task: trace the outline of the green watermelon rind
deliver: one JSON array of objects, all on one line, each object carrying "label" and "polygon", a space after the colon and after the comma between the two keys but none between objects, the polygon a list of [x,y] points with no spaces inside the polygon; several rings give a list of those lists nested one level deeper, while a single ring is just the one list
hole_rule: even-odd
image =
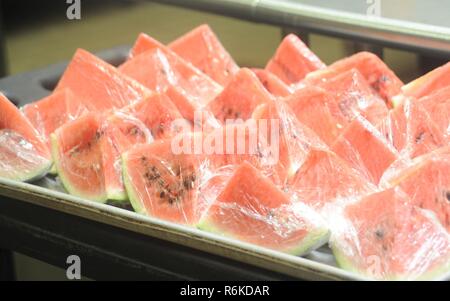
[{"label": "green watermelon rind", "polygon": [[34,169],[28,172],[20,173],[19,175],[12,177],[4,177],[10,180],[24,182],[32,182],[38,180],[46,175],[50,169],[52,165],[52,160],[49,159],[45,164],[39,165]]},{"label": "green watermelon rind", "polygon": [[[450,259],[447,264],[431,270],[431,271],[426,272],[417,277],[413,279],[408,279],[407,280],[408,276],[394,275],[387,277],[382,280],[394,281],[411,280],[422,281],[426,281],[439,279],[443,276],[448,274],[450,277]],[[372,277],[360,269],[356,267],[340,249],[334,246],[331,246],[332,251],[337,263],[339,267],[347,271],[366,277],[372,278]]]},{"label": "green watermelon rind", "polygon": [[[303,256],[316,249],[328,242],[330,235],[329,229],[325,228],[318,228],[313,230],[303,239],[294,247],[283,250],[276,250],[281,252],[297,256]],[[210,222],[207,218],[203,218],[196,226],[198,229],[223,236],[229,237],[234,239],[239,240],[236,236],[232,234],[222,230],[216,227],[213,222]]]},{"label": "green watermelon rind", "polygon": [[122,158],[122,167],[123,181],[128,198],[135,212],[140,214],[147,215],[145,208],[137,196],[132,182],[131,182],[126,161],[127,163],[127,153],[124,153],[121,158]]},{"label": "green watermelon rind", "polygon": [[93,201],[101,203],[107,203],[107,197],[106,193],[103,195],[93,196],[95,195],[89,195],[77,189],[73,188],[68,179],[65,175],[60,165],[60,159],[58,153],[59,145],[57,137],[55,134],[51,134],[51,149],[55,167],[58,175],[64,187],[70,194]]}]

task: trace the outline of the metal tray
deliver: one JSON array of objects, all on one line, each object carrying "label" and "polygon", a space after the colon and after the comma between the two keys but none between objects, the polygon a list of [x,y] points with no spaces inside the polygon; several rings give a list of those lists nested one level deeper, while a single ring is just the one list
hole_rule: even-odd
[{"label": "metal tray", "polygon": [[[65,193],[56,179],[49,176],[33,183],[24,183],[0,179],[0,207],[0,230],[5,229],[5,233],[0,234],[0,247],[15,249],[37,257],[51,263],[58,261],[52,253],[52,248],[64,253],[71,251],[81,252],[91,259],[94,264],[109,256],[111,263],[123,263],[122,267],[131,268],[135,275],[148,279],[149,275],[141,271],[152,269],[155,279],[291,279],[314,280],[366,280],[336,267],[333,256],[328,248],[324,247],[303,258],[289,255],[208,233],[192,228],[137,214],[129,210],[81,199]],[[61,63],[39,70],[0,79],[0,90],[19,106],[23,105],[49,94],[56,84],[67,63]],[[124,61],[130,47],[122,46],[97,54],[116,66]],[[111,268],[106,265],[109,272],[100,273],[91,267],[90,275],[109,279],[112,275]],[[152,262],[141,251],[148,248],[158,259],[151,258]],[[179,261],[181,265],[161,266],[165,259],[169,262]],[[42,245],[38,251],[36,245]],[[62,252],[61,245],[66,247]],[[161,251],[161,244],[165,246]]]}]

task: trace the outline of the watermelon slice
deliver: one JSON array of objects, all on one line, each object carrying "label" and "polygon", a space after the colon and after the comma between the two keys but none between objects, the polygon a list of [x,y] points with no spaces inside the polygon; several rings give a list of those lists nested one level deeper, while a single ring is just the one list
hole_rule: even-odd
[{"label": "watermelon slice", "polygon": [[196,155],[192,153],[175,153],[171,139],[161,139],[149,144],[147,144],[133,148],[124,154],[122,159],[123,165],[123,175],[126,189],[133,207],[136,212],[174,222],[188,225],[192,225],[196,223],[199,215],[197,208],[199,186],[203,170],[201,167],[201,155]]},{"label": "watermelon slice", "polygon": [[322,88],[333,95],[344,117],[346,117],[349,122],[357,115],[362,115],[370,122],[375,125],[385,119],[388,114],[388,108],[381,98],[375,94],[369,84],[360,72],[356,69],[351,69],[325,81],[317,84]]},{"label": "watermelon slice", "polygon": [[250,69],[242,68],[239,71],[221,93],[212,101],[208,104],[207,109],[213,113],[219,121],[224,122],[227,120],[241,119],[246,120],[250,118],[252,113],[258,105],[271,101],[272,97],[270,93],[265,89],[256,76]]},{"label": "watermelon slice", "polygon": [[313,87],[305,87],[305,88],[297,90],[292,96],[285,98],[285,100],[301,123],[313,130],[323,141],[329,145],[333,143],[347,124],[346,120],[339,113],[339,108],[331,95],[322,89]]},{"label": "watermelon slice", "polygon": [[437,222],[431,213],[409,204],[409,199],[401,190],[391,189],[368,195],[360,201],[347,207],[341,219],[337,219],[331,239],[332,250],[340,267],[371,278],[382,280],[414,280],[439,278],[450,270],[450,236],[442,226]]},{"label": "watermelon slice", "polygon": [[366,178],[377,185],[384,172],[398,157],[398,153],[393,146],[389,144],[378,130],[362,117],[356,117],[353,122],[349,124],[341,136],[336,140],[330,149],[342,158],[353,168],[360,171]]},{"label": "watermelon slice", "polygon": [[430,118],[436,125],[440,133],[448,139],[450,136],[450,119],[447,117],[450,116],[450,85],[448,87],[438,90],[433,93],[418,100],[421,104],[423,108]]},{"label": "watermelon slice", "polygon": [[[287,103],[282,101],[271,101],[271,102],[260,106],[254,112],[252,116],[257,122],[266,121],[278,121],[277,128],[272,128],[271,122],[268,131],[262,131],[261,133],[272,148],[278,146],[278,161],[274,168],[272,180],[279,185],[284,185],[288,178],[290,178],[305,161],[310,150],[315,149],[327,149],[328,147],[319,137],[314,131],[299,121],[294,113]],[[278,133],[278,135],[272,135],[273,132]],[[274,142],[272,137],[277,138]],[[270,132],[271,136],[267,136]]]},{"label": "watermelon slice", "polygon": [[194,120],[195,111],[201,109],[221,92],[222,87],[200,71],[186,62],[164,46],[160,47],[154,47],[154,48],[135,56],[119,67],[121,72],[135,79],[151,90],[167,94],[178,109],[185,118],[193,122]]},{"label": "watermelon slice", "polygon": [[437,216],[444,227],[450,232],[450,147],[444,147],[433,152],[417,158],[412,161],[406,168],[402,168],[390,171],[388,182],[393,186],[399,186],[409,197],[411,202],[416,206],[433,211]]},{"label": "watermelon slice", "polygon": [[310,206],[316,209],[321,210],[325,208],[327,204],[332,204],[340,206],[356,200],[358,198],[376,190],[376,186],[372,184],[361,175],[358,170],[353,169],[342,159],[331,151],[323,150],[313,150],[309,152],[307,159],[289,182],[289,190],[297,194],[300,200]]},{"label": "watermelon slice", "polygon": [[324,69],[308,74],[306,81],[310,84],[315,84],[329,80],[339,74],[350,71],[352,69],[357,69],[363,76],[369,84],[387,104],[390,108],[392,105],[391,99],[395,96],[400,93],[403,83],[387,65],[376,55],[368,52],[361,52],[354,55],[336,62]]},{"label": "watermelon slice", "polygon": [[[418,99],[427,96],[440,89],[446,87],[450,85],[450,62],[446,64],[433,70],[419,78],[403,86],[401,90],[404,96],[411,97]],[[396,98],[396,104],[400,103],[403,97],[401,96]]]},{"label": "watermelon slice", "polygon": [[74,121],[68,123],[56,130],[51,136],[52,146],[52,152],[57,172],[66,190],[71,194],[92,200],[101,202],[105,202],[108,198],[105,186],[105,175],[103,165],[102,133],[101,128],[102,119],[95,113],[88,113]]},{"label": "watermelon slice", "polygon": [[46,174],[52,164],[50,154],[46,145],[41,139],[37,131],[13,103],[8,100],[1,92],[0,94],[0,177],[20,181],[29,181],[34,180]]},{"label": "watermelon slice", "polygon": [[120,108],[140,100],[148,96],[151,92],[135,80],[120,73],[116,68],[84,50],[78,49],[62,76],[55,90],[60,91],[69,88],[73,93],[75,98],[82,103],[91,111],[103,112],[107,110]]},{"label": "watermelon slice", "polygon": [[234,74],[238,72],[239,68],[230,55],[222,45],[217,37],[209,26],[205,24],[203,24],[169,44],[168,47],[184,59],[206,74],[218,83],[224,86],[229,82]]},{"label": "watermelon slice", "polygon": [[276,187],[269,179],[265,177],[255,168],[251,164],[244,162],[236,170],[224,189],[203,216],[197,227],[201,229],[280,251],[297,255],[301,255],[327,242],[329,232],[313,211],[299,203],[295,204],[290,201],[288,196]]},{"label": "watermelon slice", "polygon": [[316,70],[325,68],[326,66],[295,34],[288,34],[283,40],[276,51],[276,52],[265,67],[266,70],[276,75],[288,85],[300,82],[308,73]]},{"label": "watermelon slice", "polygon": [[268,71],[263,69],[253,68],[252,70],[269,93],[270,92],[273,96],[278,97],[284,97],[289,95],[292,94],[291,88],[287,85],[275,75]]},{"label": "watermelon slice", "polygon": [[23,113],[38,131],[43,139],[48,145],[50,150],[51,145],[50,140],[50,135],[59,127],[68,122],[76,119],[88,112],[88,111],[84,104],[76,97],[75,97],[70,89],[62,89],[40,100],[27,105],[22,108]]}]

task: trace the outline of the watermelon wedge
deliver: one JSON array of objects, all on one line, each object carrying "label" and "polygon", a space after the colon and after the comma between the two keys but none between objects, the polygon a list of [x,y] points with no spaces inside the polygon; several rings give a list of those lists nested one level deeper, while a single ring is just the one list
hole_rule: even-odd
[{"label": "watermelon wedge", "polygon": [[450,271],[450,237],[446,230],[436,221],[434,215],[417,207],[410,205],[408,197],[399,189],[390,189],[369,195],[358,202],[345,208],[342,218],[336,220],[330,243],[339,266],[347,270],[378,280],[426,280],[437,279]]},{"label": "watermelon wedge", "polygon": [[328,92],[334,97],[341,112],[346,119],[350,121],[357,115],[362,115],[370,122],[375,125],[385,119],[388,114],[388,108],[381,98],[376,94],[374,92],[365,78],[357,69],[351,69],[351,70],[341,73],[323,82],[318,83],[317,85]]},{"label": "watermelon wedge", "polygon": [[203,216],[198,225],[200,229],[280,251],[297,255],[301,255],[323,244],[327,241],[329,233],[319,217],[310,209],[300,203],[295,204],[290,201],[289,197],[276,187],[269,179],[265,177],[255,168],[251,164],[244,162],[236,170],[224,189]]},{"label": "watermelon wedge", "polygon": [[[278,146],[278,162],[273,167],[274,170],[271,178],[277,185],[284,185],[289,178],[292,177],[297,170],[305,161],[310,150],[315,149],[328,149],[328,147],[319,137],[315,132],[298,120],[293,111],[286,102],[280,101],[271,101],[271,102],[260,106],[254,112],[252,116],[257,122],[265,121],[278,121],[274,124],[277,128],[272,127],[272,122],[269,125],[269,130],[260,132],[268,142],[272,149]],[[277,138],[274,142],[272,137]]]},{"label": "watermelon wedge", "polygon": [[390,170],[385,180],[392,186],[399,186],[409,197],[412,204],[421,208],[427,209],[434,212],[444,227],[450,232],[450,147],[444,147],[422,156],[418,157],[412,161],[404,168]]},{"label": "watermelon wedge", "polygon": [[27,118],[38,131],[43,139],[48,145],[50,150],[51,145],[50,140],[50,135],[59,127],[68,122],[76,119],[88,112],[88,111],[84,104],[76,97],[74,95],[70,89],[62,89],[40,100],[27,105],[22,108],[22,111]]},{"label": "watermelon wedge", "polygon": [[303,79],[310,72],[325,68],[326,66],[295,34],[289,34],[283,39],[275,53],[266,66],[265,69],[278,77],[288,85],[297,83]]},{"label": "watermelon wedge", "polygon": [[342,158],[353,168],[357,170],[373,183],[377,185],[384,172],[398,157],[398,153],[393,146],[389,144],[378,130],[362,117],[356,117],[353,122],[349,124],[342,134],[331,147],[331,150]]},{"label": "watermelon wedge", "polygon": [[169,48],[187,61],[191,63],[197,68],[210,77],[218,83],[224,86],[228,84],[234,74],[238,72],[239,68],[230,55],[225,49],[215,34],[209,26],[205,24],[203,24],[177,39],[168,45]]},{"label": "watermelon wedge", "polygon": [[[436,91],[449,86],[450,84],[450,62],[435,69],[413,81],[403,86],[401,90],[404,96],[411,97],[418,99],[430,95]],[[396,104],[402,101],[403,98],[400,94],[396,99]]]},{"label": "watermelon wedge", "polygon": [[292,94],[291,88],[287,85],[275,75],[268,71],[264,69],[253,68],[252,70],[269,93],[270,92],[273,96],[278,97],[284,97],[289,95]]},{"label": "watermelon wedge", "polygon": [[68,123],[58,129],[51,135],[52,151],[56,169],[63,185],[69,193],[81,197],[100,202],[105,202],[108,198],[105,186],[105,172],[103,166],[103,145],[102,140],[103,134],[101,130],[102,119],[95,113],[88,113],[74,121]]},{"label": "watermelon wedge", "polygon": [[393,104],[391,99],[402,91],[401,90],[403,83],[395,74],[379,57],[372,53],[366,52],[361,52],[354,55],[336,62],[324,69],[308,74],[306,82],[313,85],[322,82],[327,81],[335,76],[349,71],[353,69],[357,69],[371,86],[386,103],[391,108]]},{"label": "watermelon wedge", "polygon": [[356,200],[360,197],[376,191],[376,186],[367,181],[359,171],[352,168],[342,159],[331,151],[323,150],[313,150],[308,153],[308,157],[289,182],[289,190],[297,195],[301,201],[314,208],[321,211],[329,204],[340,206],[345,205]]},{"label": "watermelon wedge", "polygon": [[55,90],[60,91],[69,88],[73,93],[76,99],[84,104],[88,110],[92,111],[101,112],[108,110],[121,108],[144,98],[150,94],[150,91],[133,79],[122,74],[113,66],[105,62],[97,57],[82,49],[78,49],[72,59],[62,76]]},{"label": "watermelon wedge", "polygon": [[173,147],[171,139],[161,139],[151,143],[135,147],[122,155],[123,175],[126,189],[133,207],[136,212],[178,223],[189,225],[195,224],[198,220],[199,212],[197,212],[198,194],[198,189],[201,182],[203,169],[201,167],[202,162],[201,155],[196,155],[192,153],[175,153]]},{"label": "watermelon wedge", "polygon": [[193,123],[195,112],[205,106],[221,92],[222,87],[200,71],[191,65],[187,63],[170,50],[163,46],[161,47],[156,47],[133,57],[119,67],[121,72],[135,79],[142,84],[153,91],[167,94],[183,116]]},{"label": "watermelon wedge", "polygon": [[46,174],[51,167],[52,163],[49,151],[45,143],[41,139],[37,131],[32,125],[13,103],[8,100],[1,92],[0,94],[0,177],[20,181],[29,181],[34,180]]},{"label": "watermelon wedge", "polygon": [[257,106],[271,101],[272,96],[264,87],[260,82],[257,77],[250,69],[242,68],[235,75],[229,83],[217,97],[208,104],[207,109],[213,113],[219,121],[224,122],[228,119],[230,120],[241,119],[245,121],[250,118],[252,113]]},{"label": "watermelon wedge", "polygon": [[330,145],[334,142],[348,122],[343,118],[338,106],[331,95],[322,89],[313,87],[306,87],[296,91],[294,94],[284,99],[300,122],[314,131],[326,144]]}]

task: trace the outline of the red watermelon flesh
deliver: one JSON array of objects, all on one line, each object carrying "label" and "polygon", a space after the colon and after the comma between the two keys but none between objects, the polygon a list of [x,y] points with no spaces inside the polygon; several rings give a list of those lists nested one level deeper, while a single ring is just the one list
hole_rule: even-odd
[{"label": "red watermelon flesh", "polygon": [[292,92],[289,86],[287,85],[275,75],[268,71],[263,69],[253,68],[252,70],[269,93],[270,92],[273,96],[278,97],[284,97],[289,95],[293,93]]},{"label": "red watermelon flesh", "polygon": [[404,108],[403,104],[402,104],[390,110],[388,116],[377,125],[377,128],[391,145],[393,145],[399,153],[405,147],[406,141],[406,136],[407,120],[406,116],[404,112]]},{"label": "red watermelon flesh", "polygon": [[103,134],[101,130],[102,120],[98,114],[94,113],[88,113],[77,119],[62,126],[51,135],[52,147],[52,151],[56,169],[61,180],[68,192],[74,195],[101,202],[106,202],[107,196],[105,185],[105,176],[103,164],[103,153],[102,140]]},{"label": "red watermelon flesh", "polygon": [[191,225],[197,222],[199,214],[197,210],[199,185],[202,177],[203,168],[201,168],[202,160],[202,155],[196,155],[193,153],[178,153],[174,151],[171,139],[160,139],[152,143],[136,147],[130,150],[123,155],[123,175],[126,188],[135,212],[144,213],[150,216],[161,218],[173,222],[184,224]]},{"label": "red watermelon flesh", "polygon": [[361,114],[370,122],[375,125],[385,118],[388,114],[388,109],[382,99],[375,94],[369,84],[360,72],[356,69],[352,69],[342,73],[326,81],[319,84],[320,87],[332,94],[339,107],[341,112],[346,119],[350,121],[357,115]]},{"label": "red watermelon flesh", "polygon": [[39,135],[32,125],[13,103],[12,103],[0,92],[0,176],[8,179],[20,181],[28,181],[33,180],[43,175],[50,169],[51,164],[51,157],[48,149],[45,143],[41,140]]},{"label": "red watermelon flesh", "polygon": [[336,139],[348,122],[338,114],[339,109],[331,95],[322,89],[313,87],[307,87],[297,90],[292,96],[285,98],[285,100],[300,122],[314,131],[326,144],[331,145]]},{"label": "red watermelon flesh", "polygon": [[300,203],[296,204],[291,203],[288,196],[276,187],[269,179],[264,176],[248,162],[244,162],[236,170],[221,193],[203,216],[198,226],[201,229],[269,248],[297,255],[303,254],[323,244],[327,240],[328,231],[323,225],[322,221],[312,211],[302,207]]},{"label": "red watermelon flesh", "polygon": [[163,44],[144,33],[140,33],[135,43],[130,51],[129,58],[131,59],[136,56],[140,54],[148,51],[157,48],[163,49],[165,47]]},{"label": "red watermelon flesh", "polygon": [[[252,118],[259,122],[266,120],[269,121],[278,121],[274,124],[278,128],[272,128],[272,123],[268,123],[269,127],[269,131],[263,131],[262,134],[272,148],[278,146],[278,159],[272,179],[276,184],[283,185],[288,180],[303,163],[306,159],[309,151],[313,149],[328,149],[327,145],[323,142],[315,132],[299,121],[287,103],[278,101],[273,101],[257,108],[253,114]],[[272,136],[278,139],[272,142]],[[273,135],[273,132],[278,133],[278,135]],[[269,132],[271,136],[268,136]]]},{"label": "red watermelon flesh", "polygon": [[27,105],[22,108],[23,113],[32,124],[38,131],[43,139],[50,148],[50,135],[59,127],[68,122],[76,119],[88,112],[88,111],[84,104],[76,97],[74,95],[70,89],[62,89],[40,100]]},{"label": "red watermelon flesh", "polygon": [[209,103],[207,107],[216,117],[219,121],[224,122],[229,119],[232,120],[239,119],[246,120],[250,118],[252,113],[257,106],[271,101],[272,97],[260,82],[255,74],[250,69],[242,68],[234,76],[227,86],[224,89],[214,100]]},{"label": "red watermelon flesh", "polygon": [[436,91],[446,87],[450,85],[450,62],[435,69],[413,81],[408,84],[403,86],[401,90],[404,95],[418,99],[428,95],[432,94]]},{"label": "red watermelon flesh", "polygon": [[268,71],[274,74],[282,80],[288,85],[296,83],[300,81],[309,73],[316,70],[325,68],[326,66],[295,34],[288,34],[283,40],[276,51],[274,55],[270,60],[265,68]]},{"label": "red watermelon flesh", "polygon": [[403,104],[405,115],[407,120],[406,135],[406,143],[403,152],[407,154],[409,158],[414,158],[423,154],[425,154],[433,150],[446,145],[445,133],[441,133],[439,126],[435,123],[435,119],[425,108],[423,103],[407,100]]},{"label": "red watermelon flesh", "polygon": [[419,207],[433,211],[437,216],[444,227],[450,232],[450,147],[444,147],[433,152],[417,158],[410,163],[406,168],[392,171],[389,176],[389,182],[391,185],[398,186],[408,195],[412,204]]},{"label": "red watermelon flesh", "polygon": [[73,92],[74,96],[86,106],[86,108],[92,111],[102,112],[107,110],[120,108],[140,100],[148,96],[151,92],[136,81],[119,72],[116,68],[84,50],[78,49],[62,76],[55,90],[58,91],[68,88]]},{"label": "red watermelon flesh", "polygon": [[389,144],[378,130],[362,117],[357,117],[347,127],[341,136],[336,140],[330,149],[342,158],[353,168],[360,171],[366,178],[377,185],[384,172],[398,157],[398,153],[393,146]]},{"label": "red watermelon flesh", "polygon": [[439,133],[440,132],[449,139],[450,133],[450,86],[445,88],[438,90],[428,96],[422,97],[419,101],[424,109],[439,129]]},{"label": "red watermelon flesh", "polygon": [[376,55],[368,52],[361,52],[354,55],[336,62],[329,66],[325,69],[309,74],[306,81],[311,84],[315,84],[329,80],[339,74],[355,69],[359,71],[369,84],[387,104],[390,108],[392,105],[391,98],[400,93],[403,83],[387,65]]},{"label": "red watermelon flesh", "polygon": [[311,150],[302,166],[298,169],[295,175],[289,182],[289,190],[296,194],[301,201],[312,207],[320,210],[326,207],[326,205],[332,203],[340,206],[356,200],[357,198],[375,191],[376,187],[368,181],[356,170],[352,168],[342,159],[331,151],[323,150]]},{"label": "red watermelon flesh", "polygon": [[344,212],[342,220],[337,220],[331,240],[331,245],[337,261],[342,268],[379,280],[404,280],[435,279],[449,271],[450,267],[450,236],[440,224],[436,222],[433,216],[419,208],[410,205],[408,197],[400,190],[390,189],[367,196],[358,202],[347,207]]},{"label": "red watermelon flesh", "polygon": [[119,67],[121,72],[135,79],[150,89],[162,93],[167,93],[182,115],[188,120],[193,121],[195,111],[201,109],[221,92],[222,88],[210,78],[183,60],[175,54],[166,48],[161,48],[157,47],[135,56]]},{"label": "red watermelon flesh", "polygon": [[203,24],[177,39],[168,45],[169,48],[187,61],[191,63],[197,68],[206,74],[218,83],[224,86],[229,82],[234,74],[238,72],[239,68],[230,55],[225,49],[215,34],[209,26],[205,24]]}]

